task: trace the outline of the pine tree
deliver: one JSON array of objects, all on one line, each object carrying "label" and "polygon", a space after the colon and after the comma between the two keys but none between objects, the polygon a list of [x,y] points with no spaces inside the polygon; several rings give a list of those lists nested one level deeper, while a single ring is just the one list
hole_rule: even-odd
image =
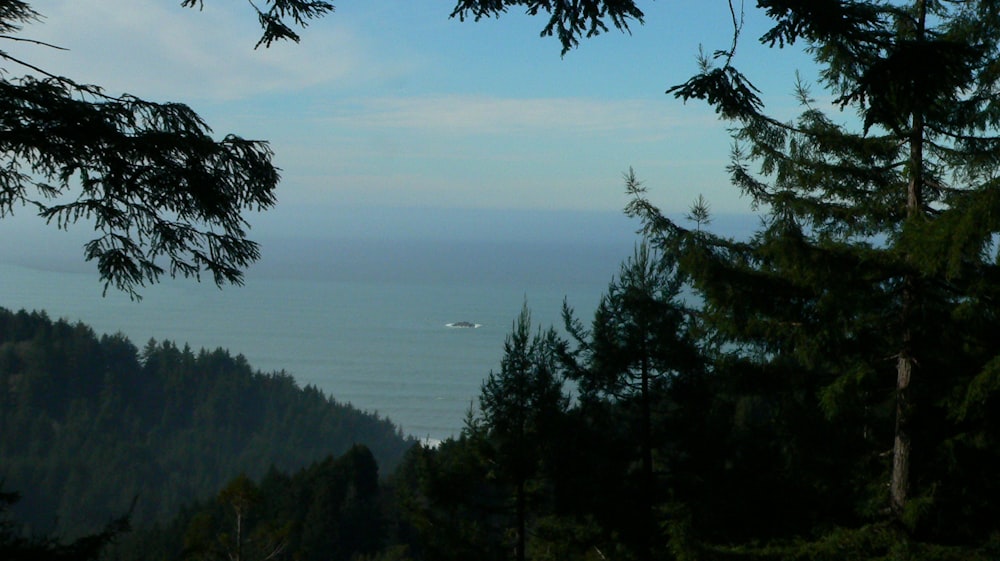
[{"label": "pine tree", "polygon": [[969,413],[993,401],[1000,342],[987,333],[997,333],[997,234],[998,116],[996,101],[1000,15],[996,1],[955,3],[918,0],[906,3],[842,2],[760,2],[776,25],[761,39],[775,46],[805,41],[822,69],[820,85],[835,97],[835,105],[858,113],[858,126],[836,123],[800,84],[797,91],[804,110],[796,122],[784,123],[768,117],[743,76],[729,66],[711,68],[670,91],[683,99],[705,98],[736,126],[732,181],[766,213],[766,226],[746,243],[695,235],[664,219],[637,187],[629,211],[644,218],[647,230],[678,255],[705,302],[706,315],[731,350],[728,355],[778,376],[793,367],[820,384],[817,404],[833,422],[855,423],[871,458],[885,457],[882,474],[870,474],[888,496],[858,497],[868,505],[883,505],[867,513],[868,519],[896,522],[913,538],[976,543],[989,537],[983,518],[995,519],[996,486],[987,478],[969,478],[999,459],[985,443],[993,441],[997,426],[984,416],[975,419]]},{"label": "pine tree", "polygon": [[518,561],[525,560],[530,484],[540,473],[543,460],[541,453],[547,438],[551,436],[557,416],[566,410],[568,403],[558,378],[553,343],[555,336],[554,331],[531,333],[531,315],[525,303],[504,344],[504,354],[499,372],[491,372],[483,384],[479,400],[482,418],[482,426],[490,443],[499,478],[513,489],[515,530],[515,556]]},{"label": "pine tree", "polygon": [[[737,68],[736,44],[741,40],[738,7],[733,1],[734,46],[701,59],[701,72],[667,92],[684,100],[706,100],[736,132],[731,173],[734,184],[764,213],[764,225],[750,240],[733,240],[686,229],[666,219],[636,182],[628,212],[645,220],[645,233],[673,255],[703,301],[702,316],[717,346],[716,376],[756,378],[771,387],[770,401],[780,420],[792,426],[781,406],[793,394],[802,404],[812,400],[816,415],[854,436],[825,451],[822,443],[800,443],[819,457],[854,456],[862,473],[854,489],[858,521],[874,524],[868,538],[850,543],[870,556],[910,557],[934,548],[911,543],[936,541],[973,548],[954,558],[985,552],[975,547],[991,540],[1000,492],[991,474],[998,464],[996,403],[1000,381],[1000,326],[997,306],[1000,151],[1000,4],[994,0],[947,1],[943,0],[760,0],[756,6],[773,24],[760,40],[771,47],[805,46],[820,69],[818,86],[834,103],[823,106],[804,84],[797,86],[803,113],[790,123],[769,117],[754,82]],[[642,19],[635,2],[469,2],[458,3],[467,13],[497,15],[510,6],[525,5],[530,13],[548,12],[555,21],[585,22],[624,13]],[[564,49],[575,47],[585,28],[560,37]],[[827,473],[827,483],[849,473]],[[937,559],[952,555],[935,549]]]},{"label": "pine tree", "polygon": [[[577,382],[582,400],[607,399],[629,411],[627,418],[633,419],[628,431],[640,457],[641,529],[643,558],[649,558],[654,530],[654,504],[659,494],[654,465],[654,403],[662,400],[674,377],[695,372],[699,367],[700,358],[693,334],[692,317],[681,301],[682,279],[677,273],[676,262],[643,242],[637,246],[632,257],[622,264],[618,276],[609,286],[595,312],[591,329],[587,331],[564,304],[564,315],[567,330],[578,345],[571,353],[561,353],[568,359],[570,376]],[[701,221],[708,222],[707,210]]]}]

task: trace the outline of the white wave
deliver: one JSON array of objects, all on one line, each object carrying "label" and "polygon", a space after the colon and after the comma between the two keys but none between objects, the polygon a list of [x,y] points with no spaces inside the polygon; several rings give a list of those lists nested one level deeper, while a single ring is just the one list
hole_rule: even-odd
[{"label": "white wave", "polygon": [[464,321],[460,321],[458,322],[454,322],[445,324],[446,327],[453,328],[478,328],[482,326],[482,324],[475,323]]},{"label": "white wave", "polygon": [[442,444],[442,440],[429,437],[420,440],[420,444],[427,448],[436,449]]}]

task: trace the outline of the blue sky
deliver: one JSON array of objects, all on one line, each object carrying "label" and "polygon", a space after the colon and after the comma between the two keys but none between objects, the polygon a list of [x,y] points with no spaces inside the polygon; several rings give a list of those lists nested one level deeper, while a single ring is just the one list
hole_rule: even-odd
[{"label": "blue sky", "polygon": [[[648,186],[651,198],[667,213],[682,213],[700,193],[718,214],[748,212],[749,205],[728,183],[724,169],[730,148],[725,125],[700,103],[683,104],[663,92],[695,73],[699,43],[709,50],[728,47],[732,28],[726,0],[645,1],[646,25],[634,25],[630,36],[613,30],[562,56],[556,39],[538,37],[545,20],[513,12],[497,20],[463,23],[448,17],[454,2],[433,0],[340,0],[334,13],[305,29],[302,42],[253,50],[260,29],[247,3],[229,0],[205,0],[204,11],[180,8],[180,0],[37,0],[31,3],[46,19],[25,29],[21,35],[69,48],[62,52],[29,44],[6,43],[9,52],[56,73],[104,86],[109,93],[129,92],[156,101],[183,101],[199,112],[219,135],[229,132],[270,141],[283,172],[278,208],[251,220],[262,232],[355,232],[370,227],[390,229],[421,215],[483,217],[526,211],[542,216],[547,212],[617,213],[625,203],[621,176],[631,165]],[[796,69],[808,70],[808,59],[796,51],[775,52],[756,44],[764,24],[749,3],[746,31],[736,61],[764,91],[770,112],[790,117],[795,111],[792,89]]]}]

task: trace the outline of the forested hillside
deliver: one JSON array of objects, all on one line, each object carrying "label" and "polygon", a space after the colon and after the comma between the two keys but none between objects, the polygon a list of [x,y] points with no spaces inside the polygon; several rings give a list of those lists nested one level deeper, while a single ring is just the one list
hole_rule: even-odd
[{"label": "forested hillside", "polygon": [[[527,306],[514,321],[499,368],[486,374],[477,406],[460,435],[434,448],[414,445],[394,471],[379,482],[374,458],[361,446],[293,473],[270,472],[260,479],[234,477],[211,499],[188,507],[168,525],[131,536],[116,553],[127,559],[170,561],[186,559],[454,561],[653,559],[785,561],[897,560],[984,561],[1000,558],[997,528],[1000,500],[994,480],[996,420],[970,417],[941,424],[925,436],[935,458],[925,466],[936,487],[903,522],[895,520],[887,508],[891,400],[865,409],[834,410],[826,380],[791,365],[778,371],[750,362],[706,337],[703,306],[683,299],[678,263],[668,255],[642,244],[612,282],[590,322],[566,309],[566,335],[533,325]],[[958,436],[931,439],[951,430]]]},{"label": "forested hillside", "polygon": [[373,555],[386,545],[390,526],[379,483],[379,469],[369,449],[359,444],[338,458],[328,457],[291,474],[270,470],[259,482],[242,475],[235,477],[215,496],[186,508],[169,524],[159,529],[128,536],[117,553],[126,558],[153,560],[158,559],[295,559],[303,561],[348,561],[362,555]]},{"label": "forested hillside", "polygon": [[289,374],[255,372],[245,359],[221,349],[196,352],[168,341],[149,341],[141,351],[123,335],[98,335],[85,324],[51,320],[44,312],[12,312],[0,309],[0,477],[5,491],[17,491],[23,496],[14,511],[36,529],[71,535],[98,530],[111,518],[126,513],[135,499],[132,521],[136,528],[174,516],[181,504],[214,495],[225,482],[239,473],[258,478],[270,468],[291,471],[332,454],[340,455],[359,442],[369,447],[383,469],[391,469],[411,444],[389,420],[340,404],[314,387],[299,388]]}]

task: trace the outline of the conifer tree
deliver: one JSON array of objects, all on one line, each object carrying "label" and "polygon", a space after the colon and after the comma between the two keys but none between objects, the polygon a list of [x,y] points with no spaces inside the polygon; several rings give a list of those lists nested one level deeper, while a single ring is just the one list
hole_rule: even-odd
[{"label": "conifer tree", "polygon": [[531,315],[525,303],[504,344],[504,354],[499,372],[491,372],[483,384],[479,400],[482,418],[482,428],[486,433],[497,468],[497,476],[513,489],[515,532],[515,558],[519,561],[526,559],[526,543],[530,485],[540,472],[543,459],[541,455],[546,439],[552,437],[556,417],[564,411],[568,404],[558,378],[553,343],[555,336],[554,331],[531,333]]},{"label": "conifer tree", "polygon": [[[210,127],[198,114],[185,104],[153,102],[129,94],[113,95],[96,86],[51,73],[0,48],[0,220],[26,207],[60,229],[82,220],[94,229],[94,237],[84,246],[84,259],[95,261],[102,282],[137,297],[139,288],[166,275],[198,278],[207,273],[218,284],[242,282],[244,269],[260,257],[258,245],[246,237],[249,226],[244,214],[273,207],[280,171],[272,164],[272,151],[266,142],[229,135],[216,140]],[[251,2],[263,31],[257,46],[300,38],[293,28],[333,10],[333,5],[323,0],[269,0],[262,8]],[[40,22],[43,16],[26,0],[0,2],[0,40],[55,47],[32,39],[24,28]],[[203,0],[182,0],[181,6],[201,7]]]},{"label": "conifer tree", "polygon": [[[778,373],[795,367],[821,383],[818,405],[834,422],[854,422],[872,457],[888,457],[881,476],[887,497],[862,497],[867,503],[884,505],[867,516],[895,521],[919,539],[987,539],[976,520],[995,517],[991,481],[958,476],[982,469],[975,463],[999,459],[982,446],[995,435],[995,425],[969,415],[993,399],[1000,342],[986,333],[997,332],[996,256],[998,151],[997,68],[1000,15],[996,2],[914,2],[823,2],[823,11],[806,2],[760,2],[776,25],[761,40],[776,46],[805,41],[821,67],[821,86],[835,97],[835,105],[858,114],[857,127],[837,123],[801,83],[797,92],[804,111],[796,121],[784,124],[765,115],[761,104],[727,59],[721,69],[705,64],[703,73],[670,91],[682,99],[705,98],[736,125],[734,157],[730,169],[733,182],[766,212],[766,225],[748,244],[696,236],[665,220],[636,187],[629,211],[645,218],[647,230],[682,256],[683,267],[705,300],[707,315],[741,360]],[[986,492],[976,499],[967,486]]]},{"label": "conifer tree", "polygon": [[[890,540],[873,539],[864,545],[869,556],[911,557],[910,540],[945,542],[975,549],[990,539],[1000,497],[992,473],[998,466],[996,401],[1000,380],[997,235],[1000,231],[1000,104],[1000,4],[994,0],[947,1],[943,0],[759,0],[757,7],[772,23],[759,40],[774,48],[805,47],[820,68],[818,88],[834,102],[823,104],[802,83],[796,88],[803,112],[789,123],[770,117],[751,79],[738,70],[739,4],[733,3],[734,46],[702,58],[700,73],[667,92],[683,100],[706,100],[736,132],[731,171],[732,181],[764,214],[764,225],[750,240],[733,240],[688,230],[664,218],[637,181],[628,184],[633,197],[626,211],[645,220],[645,232],[673,255],[705,304],[702,315],[718,346],[717,376],[754,372],[786,393],[812,397],[817,411],[855,436],[849,447],[824,454],[851,453],[866,471],[856,491],[858,519],[892,530]],[[493,16],[516,4],[572,22],[630,12],[637,2],[466,2]]]},{"label": "conifer tree", "polygon": [[108,523],[103,530],[97,533],[81,537],[70,543],[63,543],[52,537],[44,535],[34,535],[26,531],[22,524],[11,516],[11,507],[21,499],[17,493],[7,492],[0,488],[0,557],[8,561],[94,561],[107,557],[106,550],[124,534],[131,530],[127,515]]},{"label": "conifer tree", "polygon": [[570,375],[577,384],[582,399],[607,399],[631,412],[626,418],[633,419],[628,431],[640,457],[639,487],[641,495],[640,534],[644,543],[641,547],[642,558],[649,559],[654,529],[654,505],[658,495],[654,459],[654,403],[663,397],[674,376],[692,373],[699,367],[699,355],[692,332],[692,318],[681,301],[682,280],[670,255],[662,254],[644,242],[637,246],[632,256],[622,264],[618,276],[609,286],[595,312],[591,329],[586,331],[568,306],[564,304],[564,317],[567,330],[575,341],[576,349],[562,352]]}]

